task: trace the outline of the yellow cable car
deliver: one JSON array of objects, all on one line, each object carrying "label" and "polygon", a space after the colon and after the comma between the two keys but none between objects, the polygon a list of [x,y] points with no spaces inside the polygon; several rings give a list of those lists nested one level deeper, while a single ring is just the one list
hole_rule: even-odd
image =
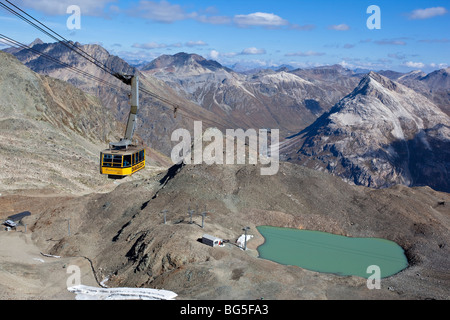
[{"label": "yellow cable car", "polygon": [[122,149],[117,150],[111,149],[107,149],[101,152],[100,159],[100,174],[107,174],[109,178],[114,179],[121,179],[127,176],[129,176],[144,168],[145,168],[145,149],[142,147],[133,146],[129,146],[126,150]]},{"label": "yellow cable car", "polygon": [[131,85],[131,93],[130,97],[131,107],[124,137],[119,142],[109,143],[109,149],[103,150],[100,155],[100,173],[103,174],[108,175],[108,178],[115,179],[121,179],[145,168],[145,150],[143,146],[132,145],[132,141],[136,125],[137,113],[139,106],[139,80],[138,76],[117,76],[126,84]]}]

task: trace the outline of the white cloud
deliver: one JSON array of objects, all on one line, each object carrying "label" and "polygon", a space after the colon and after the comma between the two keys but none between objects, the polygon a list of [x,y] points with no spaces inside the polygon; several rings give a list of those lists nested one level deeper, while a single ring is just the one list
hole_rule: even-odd
[{"label": "white cloud", "polygon": [[0,47],[10,47],[11,45],[12,44],[2,39],[0,39]]},{"label": "white cloud", "polygon": [[122,51],[116,52],[113,49],[112,53],[117,55],[119,56],[126,61],[130,62],[131,61],[150,61],[156,58],[161,55],[159,53],[155,53],[151,51],[145,50],[141,50],[137,52],[126,51]]},{"label": "white cloud", "polygon": [[[118,0],[57,0],[19,0],[15,3],[20,7],[33,9],[48,15],[67,15],[67,8],[74,4],[80,7],[82,15],[97,16],[105,15],[105,11],[110,14],[117,14],[121,12],[125,13],[133,17],[137,17],[163,23],[172,23],[178,21],[187,20],[191,19],[206,24],[230,24],[234,21],[235,24],[240,27],[258,26],[269,27],[277,27],[289,25],[289,22],[274,14],[258,12],[246,15],[237,15],[233,17],[227,16],[214,15],[217,11],[215,8],[211,7],[199,11],[187,12],[185,8],[178,4],[173,4],[166,0],[155,1],[145,0],[141,0],[127,9],[122,9],[115,4]],[[302,30],[309,30],[315,27],[311,25],[301,26],[293,26]]]},{"label": "white cloud", "polygon": [[18,0],[13,3],[22,9],[30,8],[38,11],[48,15],[67,15],[67,8],[72,5],[76,5],[80,7],[82,15],[96,16],[100,16],[104,14],[104,11],[108,3],[114,3],[118,0],[76,0],[78,1],[70,0],[42,0],[38,1],[34,0]]},{"label": "white cloud", "polygon": [[198,16],[196,13],[186,13],[180,5],[174,5],[165,0],[161,0],[160,2],[149,1],[145,0],[141,0],[138,5],[133,8],[129,11],[129,14],[146,19],[164,23],[172,23],[176,21],[184,20]]},{"label": "white cloud", "polygon": [[355,68],[355,65],[349,63],[344,60],[340,62],[339,65],[340,65],[344,68],[350,69]]},{"label": "white cloud", "polygon": [[420,62],[407,61],[403,63],[402,66],[415,69],[430,70],[443,69],[448,68],[448,64],[446,63],[434,63],[434,62],[427,64]]},{"label": "white cloud", "polygon": [[329,26],[329,29],[332,30],[341,31],[345,31],[350,30],[350,27],[346,24],[341,24],[337,25],[333,25]]},{"label": "white cloud", "polygon": [[401,53],[391,53],[387,55],[389,56],[387,57],[395,59],[402,60],[406,58],[406,55]]},{"label": "white cloud", "polygon": [[207,46],[208,44],[203,41],[199,40],[201,41],[190,41],[185,44],[185,46],[189,47],[202,46]]},{"label": "white cloud", "polygon": [[433,8],[419,9],[415,10],[410,13],[409,15],[410,19],[416,20],[421,19],[428,19],[436,16],[440,16],[444,15],[448,13],[447,9],[443,7],[431,7]]},{"label": "white cloud", "polygon": [[[149,42],[147,43],[135,43],[131,46],[134,48],[138,48],[148,50],[156,49],[171,48],[179,48],[183,47],[183,44],[179,42],[177,43],[169,44],[153,42]],[[208,44],[203,41],[199,40],[200,41],[189,41],[184,44],[184,46],[189,47],[203,46],[207,46]]]},{"label": "white cloud", "polygon": [[148,42],[150,43],[146,43],[142,44],[136,43],[131,46],[134,48],[138,48],[147,50],[158,49],[173,47],[180,48],[178,47],[182,47],[182,44],[180,43],[171,44],[171,45],[160,43],[152,42]]},{"label": "white cloud", "polygon": [[153,1],[141,0],[138,5],[127,11],[129,15],[164,23],[173,23],[173,22],[191,19],[202,23],[211,24],[227,24],[231,23],[232,18],[225,16],[216,16],[210,14],[218,11],[211,7],[206,9],[201,12],[186,12],[184,8],[177,4],[172,4],[166,0],[162,0],[159,2]]},{"label": "white cloud", "polygon": [[259,49],[255,47],[245,48],[241,53],[243,55],[255,55],[266,54],[266,50],[264,49]]},{"label": "white cloud", "polygon": [[365,69],[374,70],[387,69],[391,67],[387,64],[390,61],[383,59],[379,59],[375,61],[366,61],[356,58],[345,58],[338,64],[347,69]]},{"label": "white cloud", "polygon": [[402,40],[398,39],[383,39],[385,40],[375,41],[376,44],[381,45],[400,45],[402,46],[406,45],[406,42]]},{"label": "white cloud", "polygon": [[291,24],[290,27],[291,29],[303,31],[310,31],[316,28],[316,26],[312,24],[305,25]]},{"label": "white cloud", "polygon": [[236,56],[237,55],[239,54],[234,52],[233,52],[230,52],[226,53],[221,53],[221,56],[228,58],[231,58]]},{"label": "white cloud", "polygon": [[407,67],[418,69],[423,69],[425,66],[425,64],[421,62],[417,62],[410,61],[406,62],[403,65]]},{"label": "white cloud", "polygon": [[224,24],[230,24],[232,20],[230,17],[224,16],[214,16],[200,15],[196,17],[195,16],[195,20],[202,23],[213,24],[217,25]]},{"label": "white cloud", "polygon": [[270,27],[279,27],[288,25],[289,23],[288,21],[272,13],[267,13],[257,12],[252,14],[244,15],[235,15],[234,21],[238,26],[243,27],[255,26]]},{"label": "white cloud", "polygon": [[428,39],[418,40],[418,42],[425,43],[449,43],[450,41],[450,39],[448,38],[442,38],[440,39]]},{"label": "white cloud", "polygon": [[218,60],[222,58],[232,58],[240,54],[234,52],[222,53],[221,53],[216,50],[211,50],[209,54],[208,55],[209,58],[213,60]]},{"label": "white cloud", "polygon": [[217,60],[219,58],[220,54],[219,52],[215,50],[211,50],[209,54],[210,59],[215,60]]},{"label": "white cloud", "polygon": [[321,56],[325,55],[325,53],[318,52],[312,51],[308,51],[306,52],[300,52],[288,53],[284,55],[290,57],[291,57],[295,56],[300,57]]}]

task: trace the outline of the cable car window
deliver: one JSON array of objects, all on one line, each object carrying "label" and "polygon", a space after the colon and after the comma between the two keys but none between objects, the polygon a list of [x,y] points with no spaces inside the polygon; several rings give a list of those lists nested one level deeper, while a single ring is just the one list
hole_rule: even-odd
[{"label": "cable car window", "polygon": [[122,165],[122,156],[120,155],[114,155],[113,158],[113,167],[121,167]]},{"label": "cable car window", "polygon": [[113,159],[112,155],[108,154],[103,154],[103,166],[107,167],[111,167],[112,165],[112,157]]},{"label": "cable car window", "polygon": [[131,157],[131,155],[125,155],[124,158],[123,166],[124,168],[129,167],[130,167],[132,162]]}]

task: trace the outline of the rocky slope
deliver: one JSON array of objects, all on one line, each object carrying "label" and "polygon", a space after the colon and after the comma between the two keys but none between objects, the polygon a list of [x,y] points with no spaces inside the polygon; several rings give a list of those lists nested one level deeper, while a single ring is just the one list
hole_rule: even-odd
[{"label": "rocky slope", "polygon": [[[177,128],[191,128],[194,119],[204,119],[204,121],[219,127],[223,123],[223,128],[231,126],[220,117],[181,97],[167,85],[153,77],[147,77],[118,57],[111,54],[99,45],[83,45],[75,42],[75,45],[94,58],[103,65],[117,73],[140,75],[140,85],[149,91],[180,106],[177,118],[173,118],[173,106],[143,93],[140,94],[140,106],[138,118],[138,125],[136,133],[149,145],[169,156],[171,149],[170,133]],[[88,61],[61,43],[43,43],[39,41],[34,41],[32,48],[46,54],[60,61],[90,74],[121,88],[118,89],[92,79],[87,78],[28,49],[14,51],[14,55],[23,63],[37,73],[50,76],[70,83],[87,93],[96,96],[105,107],[122,123],[126,122],[129,111],[129,96],[130,88],[108,73]]]},{"label": "rocky slope", "polygon": [[435,103],[445,113],[450,116],[450,68],[447,68],[434,71],[428,74],[425,73],[419,70],[404,74],[395,74],[386,72],[385,76],[408,87],[425,96]]},{"label": "rocky slope", "polygon": [[290,72],[286,69],[274,70],[263,70],[256,73],[246,74],[237,73],[221,65],[215,61],[208,60],[195,54],[179,53],[172,56],[164,55],[156,59],[141,69],[144,74],[149,74],[167,83],[181,95],[237,125],[241,128],[275,128],[280,129],[282,135],[288,135],[300,127],[305,127],[310,124],[319,116],[352,90],[359,80],[349,71],[341,67],[334,66],[321,70],[322,76],[306,78],[314,72],[307,70],[297,70]]},{"label": "rocky slope", "polygon": [[[422,77],[417,81],[413,82],[410,86],[412,88],[418,87],[422,94],[428,97],[448,115],[450,116],[450,67],[445,69],[437,70],[429,74]],[[420,88],[420,84],[425,84],[425,89]]]},{"label": "rocky slope", "polygon": [[37,74],[26,67],[10,54],[0,52],[0,122],[0,162],[3,169],[0,175],[0,188],[1,192],[25,189],[50,189],[54,191],[70,193],[89,192],[109,183],[106,177],[99,174],[98,170],[99,152],[107,146],[109,141],[118,141],[125,127],[116,121],[110,111],[104,107],[96,97],[89,95],[67,83],[50,77]]},{"label": "rocky slope", "polygon": [[297,162],[312,168],[326,171],[339,176],[352,183],[378,188],[399,184],[410,186],[428,185],[437,190],[450,191],[449,179],[450,165],[450,118],[425,97],[402,85],[372,72],[363,78],[357,88],[309,127],[287,140],[281,151],[285,159]]},{"label": "rocky slope", "polygon": [[[176,166],[156,177],[121,185],[111,193],[85,196],[51,204],[32,220],[28,222],[35,241],[43,252],[69,257],[81,256],[89,258],[93,265],[97,281],[103,281],[108,287],[144,287],[164,289],[176,292],[179,299],[234,300],[277,299],[448,299],[449,290],[448,265],[450,226],[448,204],[450,195],[427,188],[410,188],[399,186],[390,189],[376,190],[359,186],[352,186],[333,176],[293,164],[281,163],[279,174],[272,176],[261,176],[259,166],[248,165],[230,166],[210,166],[202,165]],[[260,225],[267,225],[324,231],[354,237],[382,237],[396,242],[404,248],[410,266],[396,275],[382,280],[382,290],[367,290],[365,279],[318,273],[291,266],[285,266],[258,258],[256,248],[265,241],[255,228]],[[204,234],[211,234],[231,241],[223,248],[209,248],[197,240]],[[248,242],[249,251],[244,252],[234,245],[244,226],[249,226],[253,239]],[[71,219],[72,236],[68,236],[58,219]],[[193,224],[189,223],[188,209],[194,209]],[[203,230],[200,212],[208,212]],[[161,212],[168,209],[166,225]]]}]

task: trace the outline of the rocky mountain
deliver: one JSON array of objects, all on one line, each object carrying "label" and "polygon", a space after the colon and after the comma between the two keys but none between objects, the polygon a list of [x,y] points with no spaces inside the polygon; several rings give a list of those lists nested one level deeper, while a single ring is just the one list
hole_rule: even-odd
[{"label": "rocky mountain", "polygon": [[449,77],[450,68],[447,68],[434,71],[428,74],[425,73],[419,70],[413,71],[405,74],[386,71],[381,74],[412,89],[417,91],[431,100],[443,111],[450,116],[450,75]]},{"label": "rocky mountain", "polygon": [[165,82],[185,98],[216,114],[241,128],[279,128],[283,136],[293,133],[297,128],[309,125],[355,87],[359,79],[350,72],[341,67],[338,71],[336,66],[322,70],[316,74],[309,70],[298,70],[290,71],[286,68],[275,70],[268,69],[248,74],[238,73],[217,63],[194,54],[180,53],[172,56],[166,55],[159,57],[141,70],[145,74],[149,74]]},{"label": "rocky mountain", "polygon": [[208,60],[196,54],[189,54],[183,52],[173,55],[163,55],[141,68],[142,71],[150,71],[174,73],[178,73],[184,76],[189,75],[197,75],[202,74],[206,72],[214,72],[222,69],[228,72],[231,72],[231,70],[223,66],[217,62],[213,60]]},{"label": "rocky mountain", "polygon": [[[413,88],[418,87],[419,92],[428,97],[448,115],[450,116],[450,67],[445,69],[437,70],[427,75],[425,75],[413,83],[410,87]],[[425,89],[424,89],[416,83],[425,84]]]},{"label": "rocky mountain", "polygon": [[[102,105],[99,99],[63,81],[35,73],[25,66],[13,56],[4,52],[0,52],[0,119],[0,164],[3,169],[0,175],[0,188],[2,192],[15,190],[48,189],[59,192],[68,193],[90,192],[111,183],[106,177],[98,174],[99,152],[107,147],[109,141],[118,141],[124,129],[124,125],[116,121],[112,113]],[[168,165],[168,161],[158,153],[151,149],[151,158],[154,165]]]},{"label": "rocky mountain", "polygon": [[287,64],[268,66],[260,66],[250,63],[237,62],[229,66],[227,66],[235,72],[250,75],[250,74],[254,74],[265,70],[280,71],[284,71],[288,72],[296,69],[296,68],[292,66]]},{"label": "rocky mountain", "polygon": [[410,186],[428,185],[437,190],[450,192],[450,118],[428,99],[409,88],[376,73],[372,72],[363,78],[353,92],[344,98],[308,128],[287,139],[280,152],[286,160],[300,163],[314,169],[326,171],[339,176],[352,183],[378,188],[399,184]]},{"label": "rocky mountain", "polygon": [[437,70],[427,75],[422,76],[419,80],[427,84],[431,91],[432,90],[437,90],[435,91],[444,90],[448,90],[450,87],[450,68],[446,68],[446,69]]},{"label": "rocky mountain", "polygon": [[329,110],[335,104],[354,89],[364,75],[356,73],[339,65],[332,65],[306,69],[297,69],[291,72],[292,73],[299,76],[304,79],[313,83],[322,89],[325,93],[321,98],[319,97],[317,101],[322,103],[324,112]]},{"label": "rocky mountain", "polygon": [[62,81],[35,73],[23,65],[12,55],[0,51],[0,96],[0,124],[0,162],[3,169],[0,178],[1,191],[23,189],[55,189],[65,192],[81,192],[91,190],[92,187],[106,183],[98,174],[98,153],[106,146],[109,139],[114,139],[118,126],[109,112],[103,108],[99,100]]},{"label": "rocky mountain", "polygon": [[[140,93],[140,104],[137,133],[146,143],[169,156],[172,146],[170,133],[177,128],[192,128],[194,120],[201,119],[220,128],[233,127],[218,116],[183,98],[163,82],[150,75],[146,76],[120,58],[111,54],[99,45],[82,45],[76,42],[75,45],[105,66],[118,73],[131,74],[139,74],[141,87],[170,102],[169,104],[144,93]],[[54,62],[28,49],[19,50],[13,54],[28,67],[37,73],[50,76],[70,83],[82,90],[99,98],[100,102],[114,114],[115,118],[122,123],[126,122],[129,111],[129,98],[130,88],[108,73],[88,61],[62,43],[41,43],[36,40],[33,49],[46,54],[60,61],[92,75],[102,80],[119,87],[119,89],[93,79],[87,78],[63,65]],[[180,106],[177,118],[173,118],[173,104]]]}]

